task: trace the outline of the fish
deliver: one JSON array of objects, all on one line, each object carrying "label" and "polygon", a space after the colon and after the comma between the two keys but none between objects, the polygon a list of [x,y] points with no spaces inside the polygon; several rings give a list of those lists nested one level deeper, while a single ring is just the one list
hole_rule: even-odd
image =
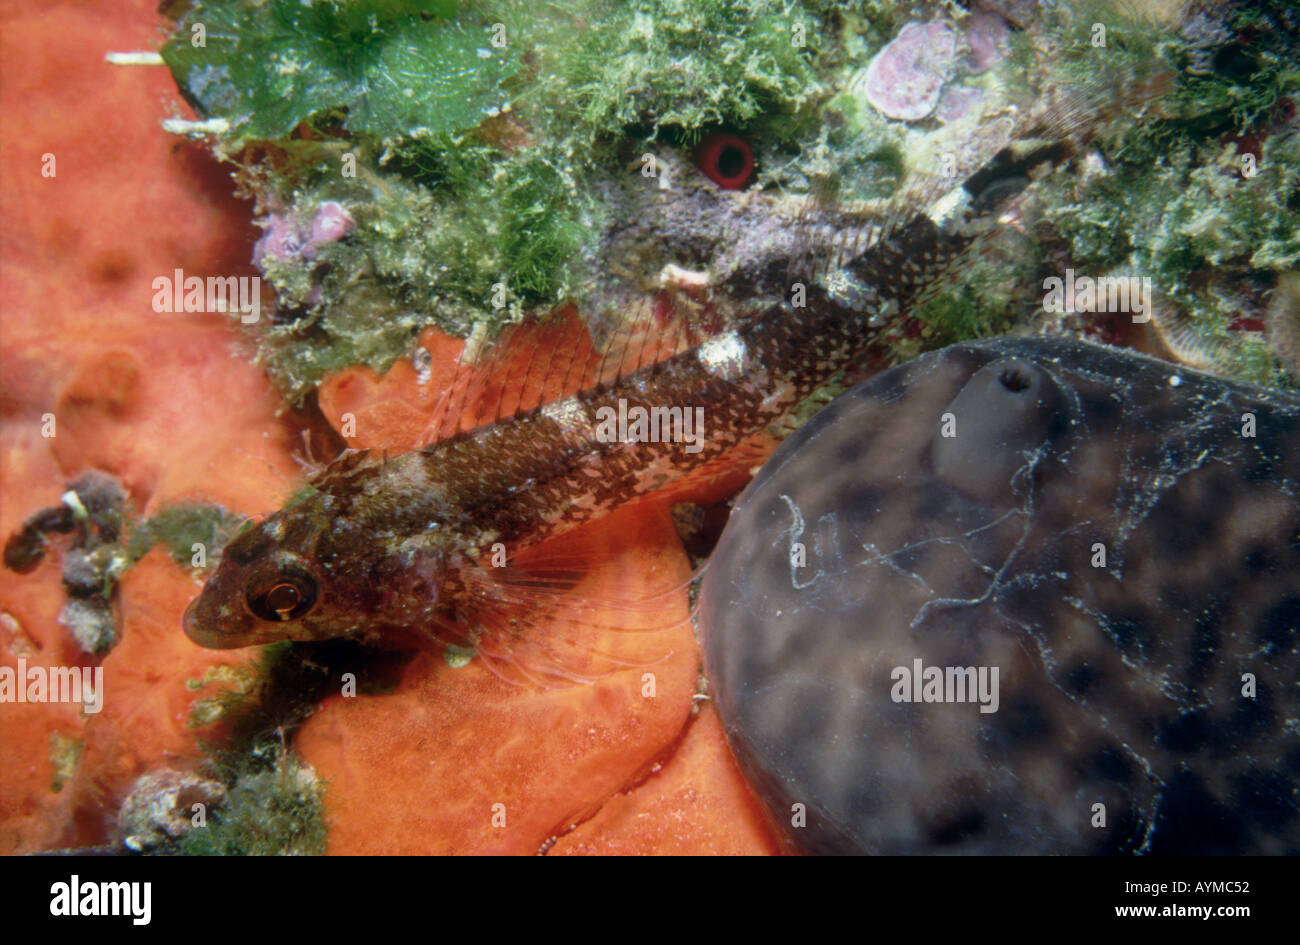
[{"label": "fish", "polygon": [[[283,640],[320,640],[357,633],[359,614],[373,624],[441,626],[464,640],[475,630],[458,619],[490,596],[499,607],[510,600],[507,572],[485,563],[495,546],[514,556],[691,472],[735,448],[748,436],[780,423],[880,337],[881,312],[903,312],[991,227],[1002,207],[1029,182],[1028,170],[1059,159],[1063,150],[1051,145],[1018,158],[1004,156],[997,172],[971,176],[942,218],[920,213],[845,262],[843,283],[833,291],[821,280],[789,280],[790,297],[665,358],[631,369],[649,342],[630,340],[579,365],[561,355],[539,359],[543,388],[551,377],[614,370],[614,379],[521,411],[506,403],[499,418],[472,430],[454,432],[422,448],[390,457],[364,450],[347,451],[313,480],[305,497],[240,534],[225,547],[220,565],[185,614],[184,628],[191,639],[205,647],[230,648]],[[708,430],[698,439],[621,437],[604,420],[631,415],[687,418],[700,408]],[[429,426],[452,429],[464,404],[482,400],[467,388],[451,394]]]},{"label": "fish", "polygon": [[[550,558],[539,549],[578,526],[721,462],[763,430],[790,431],[801,408],[903,331],[909,313],[997,231],[1000,216],[1035,179],[1063,162],[1112,117],[1153,92],[1149,87],[1107,88],[1063,95],[989,130],[942,175],[921,175],[869,221],[827,225],[841,217],[812,202],[774,216],[741,261],[710,283],[672,264],[660,275],[684,297],[707,289],[708,304],[667,313],[655,304],[594,319],[589,351],[540,348],[512,361],[518,347],[500,346],[472,366],[477,380],[452,388],[433,413],[420,448],[396,455],[363,450],[347,451],[314,478],[298,500],[241,533],[224,550],[220,563],[184,616],[184,631],[196,644],[216,648],[373,635],[386,627],[413,628],[439,642],[472,647],[491,668],[517,667],[532,681],[591,678],[573,669],[576,657],[554,635],[530,634],[528,628],[574,602],[564,596],[583,570],[581,548]],[[714,219],[753,205],[754,195],[725,191],[700,175],[660,199],[668,216],[685,201],[715,205]],[[611,430],[610,417],[664,418],[678,435],[683,421],[698,417],[706,432],[655,438],[634,428]],[[612,602],[633,624],[650,601]],[[550,398],[527,398],[525,390],[550,390]],[[524,347],[544,336],[523,330]]]},{"label": "fish", "polygon": [[700,622],[709,692],[740,765],[787,843],[804,852],[849,854],[1300,854],[1300,436],[1300,396],[1230,382],[1136,353],[1067,338],[1009,337],[957,345],[883,372],[847,392],[782,444],[737,501],[702,582]]}]

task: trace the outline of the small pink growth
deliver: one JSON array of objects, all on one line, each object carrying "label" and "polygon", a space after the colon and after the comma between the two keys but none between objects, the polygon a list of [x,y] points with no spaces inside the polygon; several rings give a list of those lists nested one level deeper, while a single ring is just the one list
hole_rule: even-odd
[{"label": "small pink growth", "polygon": [[264,222],[265,232],[253,248],[253,263],[260,267],[265,259],[274,259],[279,261],[312,260],[316,258],[320,246],[340,240],[356,229],[356,221],[340,203],[328,201],[319,206],[307,232],[291,215],[277,211],[270,213]]},{"label": "small pink growth", "polygon": [[987,12],[977,12],[970,17],[966,24],[966,39],[970,49],[966,62],[970,72],[977,74],[986,71],[1005,57],[1007,50],[1010,33],[1006,21],[995,13]]},{"label": "small pink growth", "polygon": [[356,221],[340,203],[330,201],[321,204],[312,222],[309,246],[314,256],[316,247],[326,243],[336,242],[351,233],[356,227]]},{"label": "small pink growth", "polygon": [[917,121],[931,114],[938,103],[943,85],[954,75],[956,64],[957,34],[947,22],[937,21],[926,24],[907,23],[897,37],[881,50],[868,65],[865,84],[865,93],[870,103],[888,117],[908,121]]},{"label": "small pink growth", "polygon": [[978,88],[962,86],[949,86],[943,90],[937,109],[936,114],[940,121],[946,124],[954,122],[966,115],[984,96],[983,90]]},{"label": "small pink growth", "polygon": [[266,227],[262,237],[256,242],[253,248],[252,260],[255,265],[260,267],[264,259],[269,258],[285,261],[299,254],[302,244],[302,233],[293,221],[282,213],[274,212],[266,218]]}]

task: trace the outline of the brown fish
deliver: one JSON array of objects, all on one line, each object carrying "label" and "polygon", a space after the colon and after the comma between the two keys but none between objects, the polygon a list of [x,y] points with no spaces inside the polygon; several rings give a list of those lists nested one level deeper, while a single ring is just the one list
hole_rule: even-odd
[{"label": "brown fish", "polygon": [[[554,611],[574,568],[526,562],[528,548],[700,469],[762,430],[789,424],[800,405],[902,327],[911,308],[996,227],[999,217],[1036,174],[1047,171],[1104,120],[1107,110],[1083,99],[1045,107],[1023,131],[1035,140],[1004,148],[957,187],[930,188],[940,199],[921,199],[916,187],[878,223],[827,235],[814,221],[795,219],[769,242],[768,256],[733,270],[728,282],[711,287],[720,299],[747,300],[726,309],[725,328],[697,341],[686,324],[658,327],[654,312],[627,320],[589,356],[545,354],[527,368],[544,389],[558,379],[596,377],[597,383],[537,406],[498,392],[494,421],[471,431],[458,430],[459,417],[477,394],[467,389],[450,393],[430,426],[436,437],[428,447],[393,457],[349,451],[312,482],[312,493],[232,540],[217,571],[185,615],[185,631],[197,644],[218,648],[355,635],[387,626],[416,627],[444,641],[473,644],[489,663],[523,664],[518,645],[537,616]],[[557,640],[549,653],[527,658],[540,675],[571,678]]]}]

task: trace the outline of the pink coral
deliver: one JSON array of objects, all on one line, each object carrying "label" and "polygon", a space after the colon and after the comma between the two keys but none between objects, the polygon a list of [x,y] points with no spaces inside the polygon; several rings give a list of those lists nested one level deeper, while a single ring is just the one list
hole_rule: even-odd
[{"label": "pink coral", "polygon": [[320,245],[338,241],[352,232],[356,226],[355,220],[340,203],[329,201],[320,205],[312,222],[309,241],[303,246],[302,255],[307,258],[314,258]]},{"label": "pink coral", "polygon": [[351,233],[356,228],[356,222],[343,205],[333,200],[320,204],[308,228],[301,225],[293,216],[277,211],[267,215],[263,236],[254,244],[252,262],[260,268],[264,259],[270,258],[281,261],[290,261],[296,258],[311,260],[317,256],[320,246],[340,240]]},{"label": "pink coral", "polygon": [[986,71],[1005,57],[1011,32],[1005,20],[995,13],[980,11],[973,14],[966,23],[965,36],[970,52],[967,58],[967,66],[972,73],[978,74]]},{"label": "pink coral", "polygon": [[956,65],[957,34],[950,24],[942,20],[924,24],[913,22],[905,25],[897,37],[882,49],[868,65],[865,83],[865,93],[870,103],[890,118],[913,121],[925,118],[936,108],[944,84],[954,75]]},{"label": "pink coral", "polygon": [[298,227],[289,217],[274,211],[267,217],[263,236],[253,245],[252,260],[254,265],[261,266],[264,259],[287,260],[298,254],[302,243],[302,234]]},{"label": "pink coral", "polygon": [[996,13],[981,11],[973,14],[965,23],[961,36],[967,53],[963,61],[958,56],[959,34],[951,23],[940,20],[924,24],[915,22],[906,24],[895,38],[872,59],[866,70],[865,93],[870,104],[888,117],[908,121],[917,121],[931,115],[937,108],[940,121],[951,122],[965,114],[983,96],[979,90],[957,86],[944,87],[960,72],[978,74],[986,71],[1004,58],[1010,33],[1006,21]]},{"label": "pink coral", "polygon": [[969,113],[973,107],[983,99],[984,93],[982,89],[957,85],[948,87],[943,90],[936,112],[938,119],[945,124],[955,122]]}]

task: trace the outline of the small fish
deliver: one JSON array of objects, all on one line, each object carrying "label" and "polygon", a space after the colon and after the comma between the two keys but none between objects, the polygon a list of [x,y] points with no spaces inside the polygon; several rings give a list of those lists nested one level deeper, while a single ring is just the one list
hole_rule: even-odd
[{"label": "small fish", "polygon": [[[521,377],[485,394],[485,383],[449,392],[431,424],[428,446],[392,457],[351,450],[311,481],[311,494],[242,533],[226,547],[220,566],[184,616],[185,631],[196,643],[213,648],[358,635],[391,625],[419,629],[445,642],[471,643],[490,665],[531,663],[538,676],[572,677],[561,654],[522,656],[528,626],[557,606],[580,566],[527,559],[539,543],[701,469],[762,430],[787,424],[800,405],[899,329],[912,307],[995,228],[999,216],[1034,177],[1064,159],[1106,113],[1095,104],[1056,103],[1036,116],[1026,143],[1004,146],[959,186],[929,187],[930,200],[915,192],[875,225],[826,235],[817,219],[797,221],[767,263],[735,270],[730,282],[710,287],[719,299],[746,300],[725,310],[724,328],[699,339],[682,319],[663,321],[657,308],[614,325],[589,353],[547,350],[534,354]],[[666,417],[673,423],[700,416],[707,429],[688,438],[610,436],[609,417]],[[473,429],[459,429],[471,406],[481,409],[485,396],[492,421]],[[570,391],[543,403],[528,403],[524,388]],[[488,359],[478,376],[491,377],[506,361]],[[505,550],[511,567],[494,567],[493,557]],[[596,380],[574,389],[573,377]]]}]

